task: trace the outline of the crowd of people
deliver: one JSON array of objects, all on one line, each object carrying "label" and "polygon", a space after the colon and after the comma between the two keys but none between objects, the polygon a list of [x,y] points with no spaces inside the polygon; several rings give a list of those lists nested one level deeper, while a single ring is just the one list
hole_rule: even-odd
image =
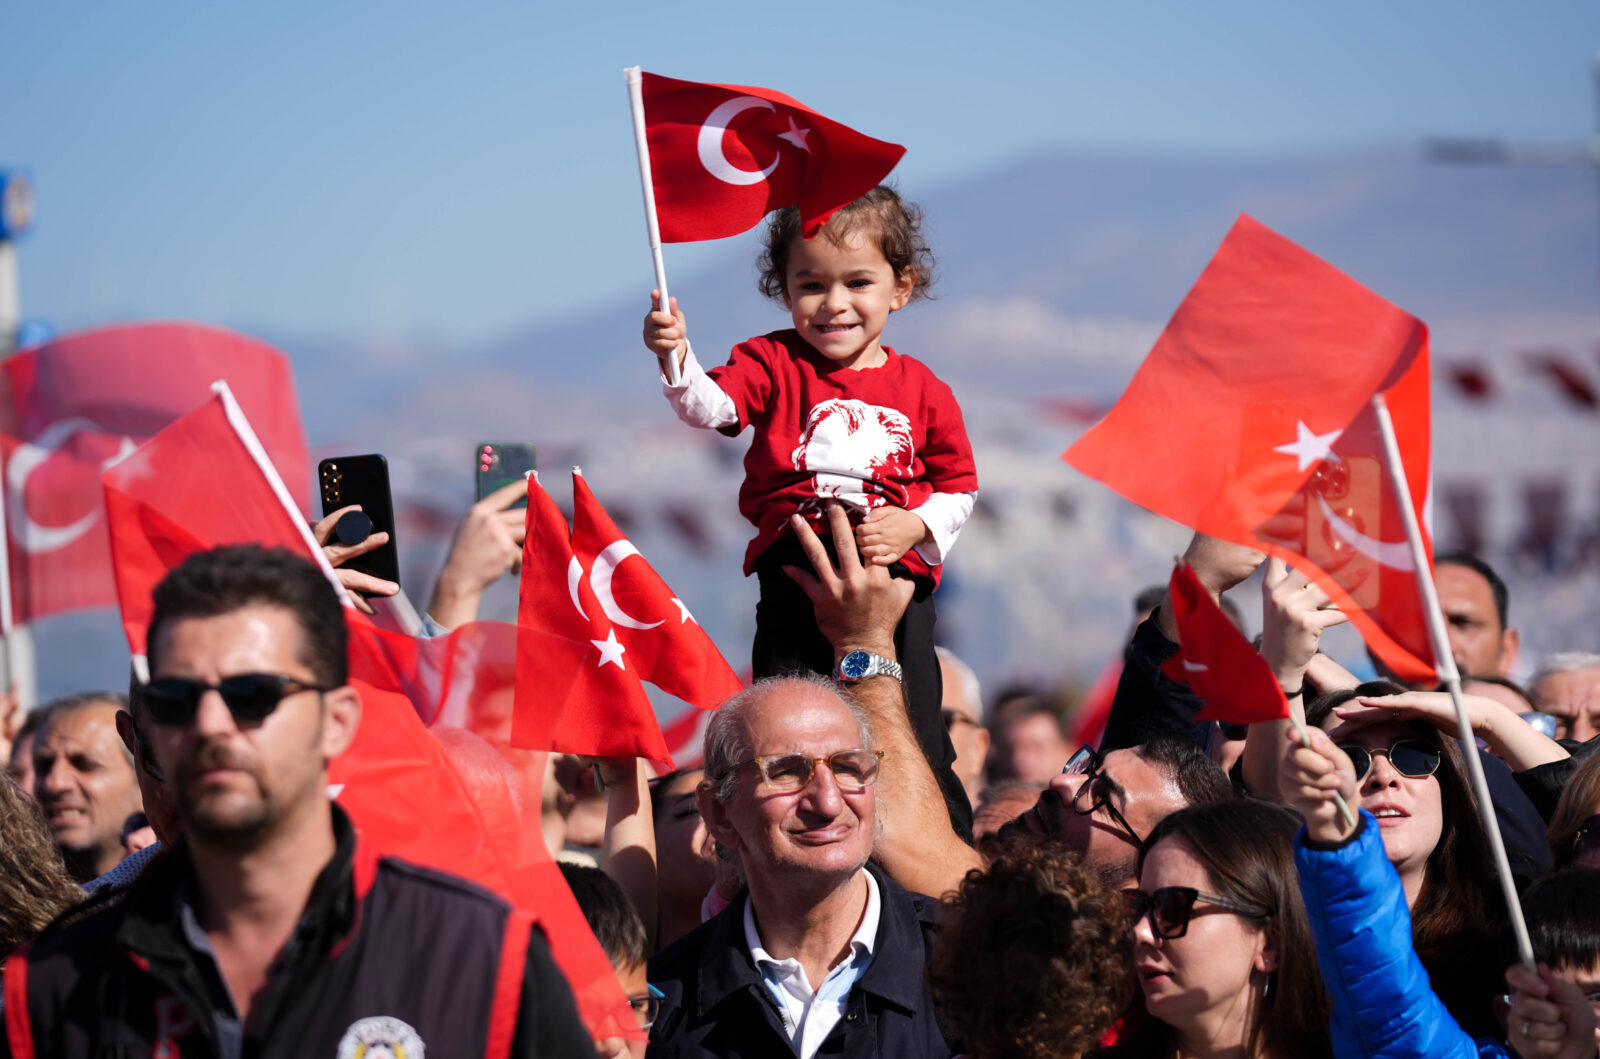
[{"label": "crowd of people", "polygon": [[[1384,679],[1363,682],[1320,650],[1322,631],[1348,618],[1309,577],[1262,552],[1197,534],[1183,559],[1216,601],[1261,571],[1261,655],[1289,701],[1291,719],[1239,726],[1195,719],[1204,703],[1162,665],[1181,649],[1170,597],[1141,596],[1103,739],[1075,748],[1052,698],[1009,689],[987,704],[973,671],[934,640],[933,591],[978,487],[954,395],[925,369],[878,342],[886,320],[929,285],[931,264],[913,208],[879,188],[806,241],[787,212],[770,227],[762,287],[792,311],[795,327],[742,345],[726,369],[700,369],[676,304],[651,309],[643,332],[678,414],[696,426],[755,433],[741,503],[759,530],[744,567],[761,579],[753,681],[709,715],[697,767],[657,775],[648,761],[549,756],[535,808],[517,804],[510,823],[548,847],[613,970],[639,1032],[595,1032],[530,912],[475,884],[374,850],[328,790],[328,771],[363,723],[341,600],[319,566],[284,552],[239,545],[189,555],[154,590],[146,678],[22,711],[4,703],[9,775],[0,786],[0,928],[6,1056],[338,1055],[1059,1057],[1594,1056],[1600,1038],[1600,657],[1546,644],[1526,689],[1511,681],[1521,649],[1502,580],[1473,555],[1438,554],[1434,576],[1478,745],[1460,745],[1450,696]],[[481,501],[464,519],[427,610],[433,632],[472,620],[485,587],[516,564],[523,536],[513,485]],[[330,542],[336,512],[315,529],[343,586],[362,595],[393,591],[342,566],[369,546]],[[1534,959],[1520,962],[1494,845],[1503,844]],[[1468,779],[1470,757],[1482,762],[1495,810],[1491,835]]]}]

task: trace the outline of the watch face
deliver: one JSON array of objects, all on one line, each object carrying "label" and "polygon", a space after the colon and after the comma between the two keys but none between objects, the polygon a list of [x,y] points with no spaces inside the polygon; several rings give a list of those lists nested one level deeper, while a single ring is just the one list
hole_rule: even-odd
[{"label": "watch face", "polygon": [[840,664],[840,671],[843,676],[850,679],[858,679],[865,675],[870,665],[870,657],[865,651],[858,650],[848,653]]}]

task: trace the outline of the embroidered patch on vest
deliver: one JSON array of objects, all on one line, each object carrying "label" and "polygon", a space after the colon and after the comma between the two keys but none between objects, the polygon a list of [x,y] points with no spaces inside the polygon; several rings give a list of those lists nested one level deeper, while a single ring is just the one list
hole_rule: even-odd
[{"label": "embroidered patch on vest", "polygon": [[425,1059],[425,1044],[415,1030],[402,1020],[388,1016],[375,1016],[359,1020],[350,1026],[339,1041],[337,1059]]}]

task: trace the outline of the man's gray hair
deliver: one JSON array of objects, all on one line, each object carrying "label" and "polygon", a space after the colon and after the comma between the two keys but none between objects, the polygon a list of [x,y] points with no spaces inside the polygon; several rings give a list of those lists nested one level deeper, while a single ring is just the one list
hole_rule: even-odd
[{"label": "man's gray hair", "polygon": [[837,683],[816,673],[802,671],[790,674],[763,678],[727,699],[709,718],[704,735],[703,766],[715,800],[726,803],[731,799],[736,788],[736,767],[752,758],[754,752],[747,735],[746,717],[772,694],[786,686],[810,687],[834,696],[849,710],[859,729],[861,748],[873,750],[871,730],[866,713],[846,690]]},{"label": "man's gray hair", "polygon": [[974,671],[952,651],[942,646],[936,646],[935,651],[939,661],[953,671],[960,685],[962,696],[977,724],[982,726],[984,717],[984,711],[980,683]]},{"label": "man's gray hair", "polygon": [[1528,686],[1531,689],[1544,679],[1553,675],[1590,669],[1600,669],[1600,654],[1579,651],[1553,653],[1543,658]]}]

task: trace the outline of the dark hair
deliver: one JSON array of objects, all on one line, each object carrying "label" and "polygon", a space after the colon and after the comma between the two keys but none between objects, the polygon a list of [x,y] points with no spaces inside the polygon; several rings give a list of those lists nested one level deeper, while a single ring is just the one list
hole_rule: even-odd
[{"label": "dark hair", "polygon": [[153,591],[154,610],[147,636],[147,653],[151,674],[159,671],[157,652],[161,629],[181,619],[218,617],[255,605],[273,606],[291,613],[301,633],[298,658],[319,685],[338,688],[348,681],[348,633],[339,597],[317,566],[290,551],[251,544],[223,547],[196,553],[166,575]]},{"label": "dark hair", "polygon": [[1076,855],[1059,846],[1008,842],[987,872],[969,871],[958,890],[945,896],[947,919],[938,933],[927,971],[928,985],[940,1013],[971,1053],[989,1059],[1039,1059],[1091,1049],[1124,1008],[1132,995],[1131,948],[1120,892],[1102,885]]},{"label": "dark hair", "polygon": [[[929,298],[935,260],[921,233],[922,211],[916,205],[906,202],[891,188],[882,184],[835,212],[817,235],[839,246],[857,232],[866,232],[877,238],[878,246],[897,279],[910,275],[915,282],[909,299]],[[800,209],[794,205],[775,212],[770,219],[763,238],[763,250],[758,260],[758,287],[765,297],[784,302],[787,290],[787,267],[794,242],[802,237]]]},{"label": "dark hair", "polygon": [[1591,754],[1583,759],[1574,769],[1563,788],[1556,806],[1550,817],[1546,835],[1552,855],[1552,871],[1561,871],[1573,863],[1576,854],[1575,845],[1577,833],[1588,817],[1600,811],[1600,764],[1600,754]]},{"label": "dark hair", "polygon": [[1594,899],[1600,891],[1600,869],[1574,868],[1555,873],[1534,884],[1522,895],[1521,902],[1535,959],[1554,968],[1566,967],[1586,969],[1600,963],[1600,907]]},{"label": "dark hair", "polygon": [[[46,720],[41,721],[38,730],[42,731],[48,724],[53,724],[56,719],[80,712],[96,705],[108,705],[121,710],[129,710],[129,698],[121,693],[108,691],[86,691],[71,694],[54,699],[35,712],[42,714]],[[127,762],[131,765],[134,759],[125,744],[118,738],[117,745]],[[20,733],[17,742],[21,739]]]},{"label": "dark hair", "polygon": [[1444,564],[1451,564],[1468,568],[1483,577],[1491,588],[1497,615],[1502,632],[1508,627],[1509,593],[1506,584],[1488,564],[1469,552],[1456,550],[1434,556],[1434,567]]},{"label": "dark hair", "polygon": [[599,868],[558,861],[559,869],[565,878],[588,924],[614,967],[621,968],[645,963],[647,956],[645,927],[631,900],[616,881]]},{"label": "dark hair", "polygon": [[1245,1054],[1330,1057],[1332,1053],[1328,1030],[1330,1007],[1318,966],[1315,945],[1300,892],[1292,848],[1301,819],[1288,807],[1245,798],[1182,809],[1159,822],[1140,848],[1138,862],[1140,873],[1150,851],[1164,839],[1179,839],[1205,871],[1215,891],[1245,908],[1241,915],[1274,932],[1279,952],[1274,982],[1256,1005],[1254,1022],[1247,1030]]},{"label": "dark hair", "polygon": [[1161,732],[1153,735],[1136,748],[1141,757],[1163,767],[1171,773],[1187,805],[1198,806],[1230,802],[1236,800],[1236,794],[1226,774],[1208,754],[1188,738],[1169,732]]},{"label": "dark hair", "polygon": [[36,803],[26,796],[9,775],[0,775],[0,959],[35,936],[61,912],[83,898],[83,893],[69,875]]},{"label": "dark hair", "polygon": [[[1423,884],[1410,910],[1413,932],[1413,946],[1433,982],[1437,994],[1464,1029],[1479,1036],[1494,1032],[1489,1002],[1501,990],[1496,961],[1504,946],[1505,904],[1489,845],[1467,777],[1467,767],[1455,740],[1441,737],[1439,730],[1424,721],[1405,723],[1413,738],[1429,742],[1440,750],[1440,766],[1434,775],[1440,787],[1441,835],[1426,863]],[[1399,694],[1407,690],[1393,682],[1379,680],[1325,694],[1307,706],[1307,723],[1320,726],[1334,708],[1359,697]],[[1495,953],[1495,959],[1484,959],[1485,952]]]}]

